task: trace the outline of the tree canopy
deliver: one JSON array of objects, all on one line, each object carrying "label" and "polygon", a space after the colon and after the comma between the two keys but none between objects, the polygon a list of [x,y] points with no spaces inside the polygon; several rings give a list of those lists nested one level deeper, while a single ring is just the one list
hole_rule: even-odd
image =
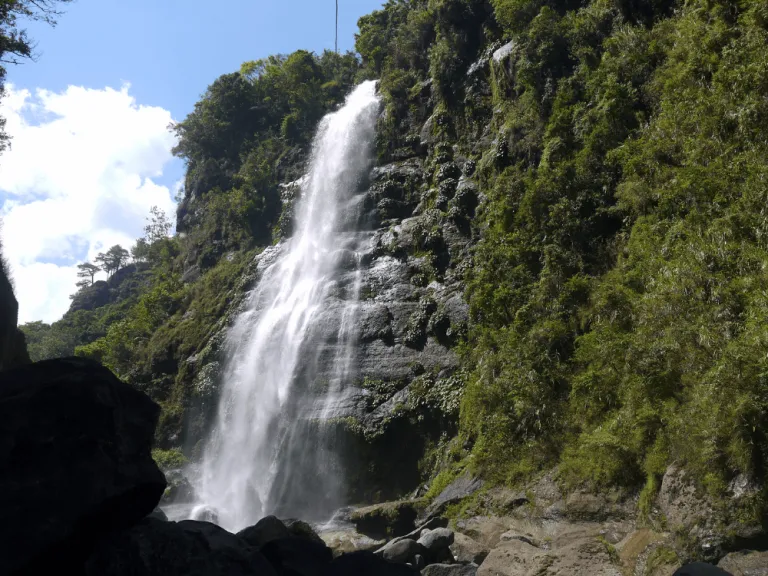
[{"label": "tree canopy", "polygon": [[[58,18],[62,13],[60,5],[68,3],[73,0],[0,0],[0,99],[5,93],[4,88],[8,64],[18,64],[28,60],[34,59],[34,45],[24,29],[20,27],[23,20],[41,21],[54,26]],[[10,138],[4,131],[6,120],[0,117],[0,153],[8,146]]]},{"label": "tree canopy", "polygon": [[179,206],[177,231],[188,234],[203,267],[211,266],[224,251],[269,243],[282,208],[278,185],[281,181],[298,178],[318,122],[327,111],[340,104],[354,83],[359,67],[358,59],[351,53],[342,55],[327,51],[320,56],[301,50],[288,55],[279,55],[244,63],[240,71],[223,75],[212,84],[187,118],[172,127],[179,139],[173,153],[184,159],[188,166],[182,201]]},{"label": "tree canopy", "polygon": [[125,265],[129,261],[130,255],[128,251],[119,245],[114,245],[106,253],[100,253],[95,257],[95,261],[100,264],[102,269],[109,275],[117,271]]}]

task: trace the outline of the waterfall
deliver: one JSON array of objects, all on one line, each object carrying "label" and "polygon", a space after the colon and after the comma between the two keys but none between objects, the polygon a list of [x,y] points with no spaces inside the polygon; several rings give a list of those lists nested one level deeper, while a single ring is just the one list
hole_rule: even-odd
[{"label": "waterfall", "polygon": [[328,418],[351,373],[360,275],[356,261],[365,235],[360,233],[362,186],[372,164],[371,150],[379,104],[374,81],[360,84],[348,97],[343,107],[322,119],[314,140],[309,171],[302,180],[294,237],[262,253],[260,265],[261,278],[227,336],[225,365],[216,424],[206,447],[196,485],[199,502],[197,517],[211,516],[224,528],[235,531],[254,523],[264,515],[273,513],[304,518],[326,514],[341,502],[343,485],[332,440],[317,423]]}]

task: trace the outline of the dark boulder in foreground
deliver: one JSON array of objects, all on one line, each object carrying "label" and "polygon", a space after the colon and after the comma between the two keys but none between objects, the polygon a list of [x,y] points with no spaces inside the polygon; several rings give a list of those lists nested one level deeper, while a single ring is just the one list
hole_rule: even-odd
[{"label": "dark boulder in foreground", "polygon": [[328,576],[415,576],[419,574],[418,570],[403,564],[395,564],[388,562],[370,551],[358,551],[347,554],[341,555],[332,562],[328,569]]},{"label": "dark boulder in foreground", "polygon": [[274,516],[270,515],[265,517],[260,520],[253,526],[244,529],[237,533],[237,536],[251,546],[258,548],[270,541],[282,538],[286,538],[291,535],[288,529],[283,522]]},{"label": "dark boulder in foreground", "polygon": [[245,576],[276,576],[275,572],[265,558],[256,550],[234,535],[211,523],[193,521],[165,522],[152,518],[147,518],[128,530],[111,535],[99,544],[86,565],[86,576]]},{"label": "dark boulder in foreground", "polygon": [[284,523],[288,531],[290,536],[307,539],[322,545],[326,545],[323,541],[311,526],[309,523],[296,519],[286,519]]},{"label": "dark boulder in foreground", "polygon": [[329,567],[333,559],[332,551],[324,544],[305,538],[293,536],[289,537],[271,540],[259,549],[280,576],[323,576],[328,573]]},{"label": "dark boulder in foreground", "polygon": [[67,566],[82,565],[97,538],[111,531],[130,527],[152,513],[166,486],[165,478],[151,457],[151,449],[159,408],[149,397],[117,379],[109,370],[90,360],[72,358],[39,362],[0,374],[0,505],[4,520],[0,529],[0,552],[4,573],[37,574],[53,570],[60,574]]}]

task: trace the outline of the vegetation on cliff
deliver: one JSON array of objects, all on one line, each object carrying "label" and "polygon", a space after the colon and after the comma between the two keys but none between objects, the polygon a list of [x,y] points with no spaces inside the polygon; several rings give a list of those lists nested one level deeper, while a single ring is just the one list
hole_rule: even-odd
[{"label": "vegetation on cliff", "polygon": [[[469,462],[487,477],[511,482],[541,468],[561,463],[564,479],[601,485],[655,486],[670,461],[684,462],[708,488],[717,493],[738,473],[762,480],[768,443],[765,435],[768,301],[766,297],[766,160],[768,57],[768,13],[761,2],[590,1],[495,0],[489,3],[456,0],[389,2],[383,10],[363,19],[357,45],[369,74],[380,77],[392,116],[386,120],[384,154],[408,144],[433,110],[432,134],[477,164],[476,176],[484,198],[475,227],[480,238],[466,282],[472,317],[463,355],[468,374],[461,416],[461,435],[472,445]],[[472,85],[475,66],[487,66],[489,89],[485,94]],[[421,111],[418,98],[426,81],[431,83],[433,101]]]},{"label": "vegetation on cliff", "polygon": [[104,254],[103,268],[112,274],[108,279],[81,285],[65,318],[49,326],[38,321],[23,325],[33,361],[75,354],[99,360],[123,379],[149,394],[164,408],[158,428],[158,445],[163,449],[179,447],[189,426],[200,427],[205,418],[190,414],[197,400],[193,382],[202,361],[218,352],[211,342],[227,324],[229,310],[246,291],[244,274],[255,253],[281,236],[291,217],[283,217],[279,183],[300,176],[318,120],[329,110],[340,103],[353,85],[359,64],[355,55],[326,52],[321,57],[302,50],[292,54],[243,64],[241,71],[217,78],[186,119],[173,127],[179,138],[174,152],[187,162],[187,177],[179,208],[176,235],[169,237],[166,216],[153,210],[144,234],[131,250],[135,263],[122,268],[124,250],[119,261]]},{"label": "vegetation on cliff", "polygon": [[[378,130],[378,151],[381,162],[422,155],[433,172],[434,195],[426,197],[429,208],[470,228],[477,245],[464,273],[471,321],[461,344],[464,382],[459,441],[447,454],[491,480],[512,483],[546,467],[559,466],[564,482],[642,487],[652,494],[669,463],[681,462],[715,495],[740,473],[762,483],[766,475],[768,391],[768,216],[768,11],[761,1],[592,0],[584,3],[529,0],[390,0],[383,9],[361,19],[355,55],[297,53],[244,64],[241,71],[217,79],[187,119],[177,125],[177,154],[187,161],[187,177],[178,213],[177,236],[163,240],[162,255],[133,271],[134,289],[100,309],[71,311],[64,319],[79,353],[97,358],[162,403],[164,413],[159,430],[162,448],[177,446],[189,409],[196,364],[235,299],[253,253],[289,230],[278,186],[300,176],[316,123],[361,78],[378,78],[386,107]],[[477,186],[478,212],[472,218],[441,200],[440,193],[462,174]],[[749,513],[763,514],[762,498]]]}]

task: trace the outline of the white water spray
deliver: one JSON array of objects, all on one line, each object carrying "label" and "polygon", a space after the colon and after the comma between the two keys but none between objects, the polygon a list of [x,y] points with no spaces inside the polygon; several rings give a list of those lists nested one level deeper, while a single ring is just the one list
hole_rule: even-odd
[{"label": "white water spray", "polygon": [[[325,415],[342,390],[350,366],[359,281],[354,255],[361,239],[354,232],[358,225],[360,186],[371,165],[371,147],[379,105],[374,81],[359,85],[340,110],[323,118],[315,138],[309,172],[303,181],[294,237],[262,257],[263,272],[244,313],[239,316],[228,336],[227,355],[216,426],[206,447],[201,473],[196,486],[199,498],[198,517],[202,509],[215,511],[219,525],[234,531],[254,523],[264,515],[278,511],[306,515],[323,512],[339,498],[341,480],[326,443],[318,442],[316,431],[302,422]],[[324,363],[319,360],[330,352],[332,358]],[[317,510],[305,509],[318,502]]]}]

